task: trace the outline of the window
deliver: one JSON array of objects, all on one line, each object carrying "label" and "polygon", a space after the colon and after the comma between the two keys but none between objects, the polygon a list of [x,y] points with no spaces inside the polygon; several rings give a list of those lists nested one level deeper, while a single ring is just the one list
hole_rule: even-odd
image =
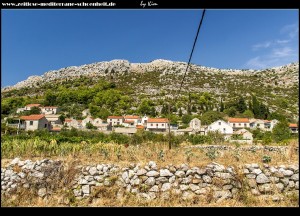
[{"label": "window", "polygon": [[153,124],[150,125],[153,126]]},{"label": "window", "polygon": [[110,119],[110,122],[112,122],[112,119]]},{"label": "window", "polygon": [[121,119],[117,119],[118,123],[120,120]]},{"label": "window", "polygon": [[158,124],[155,125],[158,127]]},{"label": "window", "polygon": [[30,125],[33,125],[33,121],[30,121]]},{"label": "window", "polygon": [[239,123],[239,126],[241,126],[241,123]]},{"label": "window", "polygon": [[246,125],[248,124],[244,123],[244,127],[248,126]]},{"label": "window", "polygon": [[233,123],[233,127],[235,127],[235,123]]},{"label": "window", "polygon": [[221,122],[219,122],[219,125],[221,125]]},{"label": "window", "polygon": [[261,124],[257,124],[257,127],[261,126],[259,125]]},{"label": "window", "polygon": [[44,128],[47,128],[47,124],[46,125],[45,123]]},{"label": "window", "polygon": [[164,124],[161,125],[164,126]]},{"label": "window", "polygon": [[223,128],[223,131],[226,132],[226,128]]}]

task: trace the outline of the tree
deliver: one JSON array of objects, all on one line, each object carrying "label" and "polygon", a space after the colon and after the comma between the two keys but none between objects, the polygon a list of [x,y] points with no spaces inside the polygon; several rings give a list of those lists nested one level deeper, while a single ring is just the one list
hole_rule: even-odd
[{"label": "tree", "polygon": [[47,92],[45,94],[45,100],[44,104],[47,106],[53,106],[57,104],[57,98],[56,94],[54,94],[51,90],[47,90]]},{"label": "tree", "polygon": [[234,117],[236,115],[236,111],[237,112],[235,107],[231,107],[229,108],[224,110],[224,113],[228,115],[230,117]]},{"label": "tree", "polygon": [[32,107],[29,111],[29,115],[36,114],[41,114],[41,109],[38,107]]},{"label": "tree", "polygon": [[64,124],[65,118],[66,118],[64,114],[63,114],[58,117],[59,119],[62,123],[63,124]]},{"label": "tree", "polygon": [[88,122],[86,124],[86,128],[89,129],[97,129],[97,127],[95,127],[92,123]]},{"label": "tree", "polygon": [[223,114],[217,111],[207,111],[209,112],[205,112],[201,117],[201,119],[200,119],[203,124],[207,125],[213,123],[215,121],[220,120],[218,119],[223,120]]},{"label": "tree", "polygon": [[238,100],[237,104],[236,105],[237,111],[240,111],[238,112],[243,113],[247,108],[247,106],[243,97],[240,97]]},{"label": "tree", "polygon": [[223,112],[224,110],[224,104],[222,99],[221,98],[220,108],[220,112]]},{"label": "tree", "polygon": [[243,116],[247,118],[254,118],[254,115],[252,111],[248,109],[249,110],[245,110],[243,113]]},{"label": "tree", "polygon": [[184,124],[189,124],[189,123],[192,119],[193,118],[192,115],[183,115],[181,119]]},{"label": "tree", "polygon": [[274,127],[272,131],[273,135],[273,139],[277,142],[279,142],[290,138],[291,137],[291,133],[289,127],[288,128],[288,123],[285,121],[280,121],[282,122],[278,122]]}]

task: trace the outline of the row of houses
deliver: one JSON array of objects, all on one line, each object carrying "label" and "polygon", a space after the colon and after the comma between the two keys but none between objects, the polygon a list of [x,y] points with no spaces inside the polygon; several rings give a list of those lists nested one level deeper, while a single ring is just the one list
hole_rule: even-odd
[{"label": "row of houses", "polygon": [[[50,131],[60,131],[62,127],[82,129],[83,130],[87,128],[87,124],[90,123],[100,131],[107,133],[113,132],[131,135],[135,133],[139,130],[145,130],[157,133],[165,133],[169,130],[176,135],[195,134],[207,135],[208,133],[217,131],[226,137],[230,137],[234,134],[240,134],[246,139],[251,139],[252,135],[248,130],[258,128],[267,131],[271,131],[278,122],[276,119],[270,121],[268,120],[241,118],[228,118],[226,121],[222,120],[218,120],[208,125],[201,125],[201,121],[196,118],[192,119],[189,124],[188,128],[178,129],[178,125],[169,124],[169,120],[166,118],[151,118],[147,116],[128,115],[122,116],[110,116],[106,119],[92,118],[88,109],[83,111],[82,114],[86,117],[82,120],[77,120],[72,118],[68,118],[61,122],[61,120],[57,114],[59,112],[59,108],[55,106],[51,107],[42,106],[39,104],[29,104],[17,110],[30,110],[34,107],[38,107],[42,110],[42,114],[25,116],[21,116],[16,124],[9,124],[10,126],[14,126],[19,129],[30,130],[46,129]],[[297,124],[289,124],[289,127],[292,133],[298,133],[298,128]]]},{"label": "row of houses", "polygon": [[37,107],[41,109],[41,113],[47,115],[52,114],[56,114],[60,111],[59,107],[55,106],[43,106],[40,104],[29,104],[27,105],[23,108],[18,108],[16,112],[16,113],[20,113],[26,111],[30,111],[33,107]]}]

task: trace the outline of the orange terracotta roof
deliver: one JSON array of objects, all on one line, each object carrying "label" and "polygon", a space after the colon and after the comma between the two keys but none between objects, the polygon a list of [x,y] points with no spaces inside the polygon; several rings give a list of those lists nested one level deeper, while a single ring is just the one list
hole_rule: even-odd
[{"label": "orange terracotta roof", "polygon": [[33,115],[25,116],[21,116],[20,119],[25,120],[39,120],[44,117],[46,116],[42,114],[39,115]]},{"label": "orange terracotta roof", "polygon": [[294,127],[298,128],[297,124],[290,123],[289,126],[290,127]]},{"label": "orange terracotta roof", "polygon": [[136,125],[136,128],[139,129],[144,129],[144,126],[142,125]]},{"label": "orange terracotta roof", "polygon": [[147,122],[150,123],[168,123],[168,119],[166,118],[149,118]]},{"label": "orange terracotta roof", "polygon": [[77,122],[81,123],[83,121],[81,120],[77,120]]},{"label": "orange terracotta roof", "polygon": [[263,121],[266,123],[270,123],[272,121],[266,120]]},{"label": "orange terracotta roof", "polygon": [[108,116],[108,119],[123,119],[123,116]]},{"label": "orange terracotta roof", "polygon": [[124,116],[124,119],[139,119],[141,117],[137,116]]},{"label": "orange terracotta roof", "polygon": [[125,120],[124,123],[134,123],[134,120]]},{"label": "orange terracotta roof", "polygon": [[65,119],[65,122],[71,122],[73,120],[71,119]]},{"label": "orange terracotta roof", "polygon": [[42,105],[40,104],[29,104],[24,107],[38,107]]},{"label": "orange terracotta roof", "polygon": [[228,118],[228,122],[233,123],[249,123],[249,119],[247,118]]}]

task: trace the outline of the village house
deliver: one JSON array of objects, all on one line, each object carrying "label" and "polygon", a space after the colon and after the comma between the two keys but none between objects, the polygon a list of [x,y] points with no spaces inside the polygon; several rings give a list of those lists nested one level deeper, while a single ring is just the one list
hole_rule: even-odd
[{"label": "village house", "polygon": [[43,114],[38,114],[40,115],[36,115],[22,116],[20,118],[21,121],[24,121],[25,126],[25,130],[27,131],[32,130],[32,131],[40,129],[45,129],[50,130],[51,127],[50,124]]},{"label": "village house", "polygon": [[72,119],[66,118],[64,124],[66,126],[70,128],[74,127],[75,128],[79,129],[82,128],[81,121],[79,123],[79,119],[78,122],[76,119]]},{"label": "village house", "polygon": [[298,133],[298,125],[296,124],[290,123],[289,125],[289,129],[290,129],[292,133]]},{"label": "village house", "polygon": [[168,126],[169,120],[166,118],[148,118],[146,125],[147,123],[147,129],[148,131],[159,132],[166,132],[168,130]]},{"label": "village house", "polygon": [[122,125],[124,121],[124,117],[122,116],[108,116],[107,121],[107,123],[113,126],[118,125]]},{"label": "village house", "polygon": [[18,108],[16,111],[16,113],[18,113],[31,110],[32,107],[39,107],[42,105],[40,104],[29,104],[27,105],[23,108]]},{"label": "village house", "polygon": [[[253,142],[253,134],[247,130],[245,129],[240,129],[236,131],[234,131],[232,138],[230,141],[233,142],[244,143],[248,144],[252,144]],[[240,138],[239,139],[233,138],[234,135],[240,136]]]},{"label": "village house", "polygon": [[126,126],[131,127],[131,126],[136,127],[134,126],[138,124],[141,123],[141,118],[138,116],[131,115],[133,116],[131,116],[127,115],[129,116],[124,116],[124,123],[126,124],[122,124],[126,127]]},{"label": "village house", "polygon": [[248,118],[229,118],[228,121],[229,125],[233,128],[233,131],[235,131],[239,129],[246,128],[250,128],[250,123]]},{"label": "village house", "polygon": [[51,114],[49,115],[45,115],[45,117],[51,125],[61,125],[62,123],[59,117],[61,115],[57,115]]},{"label": "village house", "polygon": [[265,123],[267,123],[263,120],[259,119],[250,119],[249,122],[250,128],[253,129],[259,129],[264,130],[265,128]]},{"label": "village house", "polygon": [[187,127],[189,128],[181,129],[174,130],[174,134],[177,136],[178,135],[188,135],[195,134],[195,130],[193,128]]},{"label": "village house", "polygon": [[206,135],[209,132],[217,132],[217,131],[221,133],[222,134],[226,135],[230,135],[233,134],[233,129],[231,125],[226,122],[222,120],[218,120],[214,122],[207,126],[206,131]]},{"label": "village house", "polygon": [[147,124],[148,118],[145,114],[145,116],[143,116],[141,120],[141,124],[145,126],[146,128]]},{"label": "village house", "polygon": [[90,124],[94,125],[94,119],[91,117],[90,116],[86,117],[85,119],[83,119],[81,124],[83,128],[86,128],[86,124],[88,123],[92,123]]},{"label": "village house", "polygon": [[41,113],[46,114],[46,115],[49,114],[56,114],[61,110],[56,106],[43,106],[45,107],[40,107],[41,109]]},{"label": "village house", "polygon": [[197,118],[195,118],[191,120],[189,124],[189,128],[195,129],[194,130],[196,133],[200,131],[201,129],[201,121]]}]

